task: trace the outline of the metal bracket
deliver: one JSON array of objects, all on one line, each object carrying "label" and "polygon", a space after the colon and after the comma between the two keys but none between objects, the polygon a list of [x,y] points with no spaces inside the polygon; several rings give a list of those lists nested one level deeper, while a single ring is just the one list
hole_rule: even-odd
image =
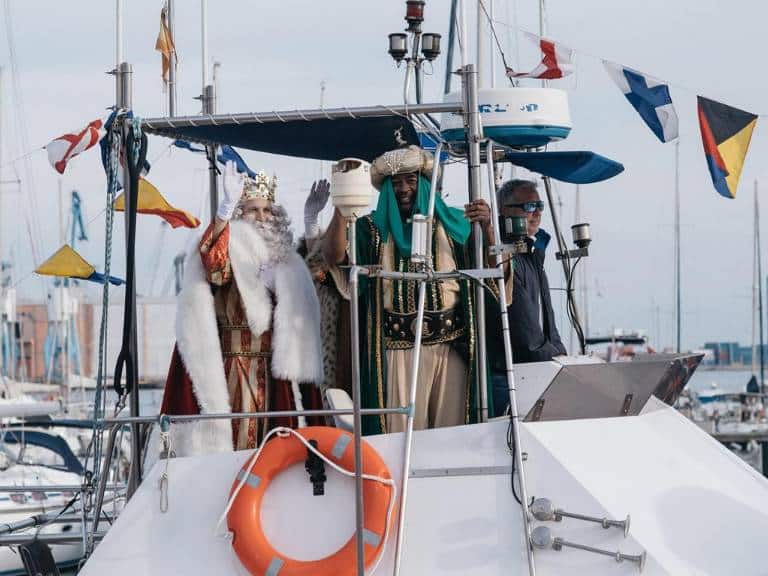
[{"label": "metal bracket", "polygon": [[585,248],[580,248],[569,250],[565,253],[561,252],[557,252],[555,255],[557,260],[563,260],[567,258],[571,259],[585,257],[589,256],[589,252],[587,247],[583,247]]},{"label": "metal bracket", "polygon": [[627,416],[629,413],[634,394],[629,393],[625,395],[621,411],[621,416]]}]

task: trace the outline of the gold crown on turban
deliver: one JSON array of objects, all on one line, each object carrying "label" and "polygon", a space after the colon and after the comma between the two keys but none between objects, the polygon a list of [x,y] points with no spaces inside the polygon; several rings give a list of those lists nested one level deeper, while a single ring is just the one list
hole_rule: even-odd
[{"label": "gold crown on turban", "polygon": [[429,180],[432,176],[434,165],[434,158],[432,154],[415,145],[391,150],[376,158],[371,165],[371,182],[376,189],[380,189],[385,178],[400,174],[417,172]]},{"label": "gold crown on turban", "polygon": [[241,205],[251,200],[258,199],[269,200],[271,203],[275,201],[277,185],[277,177],[275,174],[270,178],[262,169],[257,173],[255,178],[246,177],[244,183],[243,191],[240,200]]}]

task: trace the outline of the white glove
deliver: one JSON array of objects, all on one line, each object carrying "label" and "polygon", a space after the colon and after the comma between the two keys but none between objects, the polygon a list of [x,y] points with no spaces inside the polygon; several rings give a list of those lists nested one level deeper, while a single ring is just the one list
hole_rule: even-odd
[{"label": "white glove", "polygon": [[327,203],[330,193],[330,184],[327,180],[323,179],[313,183],[310,193],[305,201],[304,210],[305,238],[315,238],[319,233],[318,216]]},{"label": "white glove", "polygon": [[232,217],[243,190],[243,176],[237,172],[235,161],[230,161],[225,164],[222,178],[223,184],[223,197],[218,207],[216,217],[223,221],[229,221]]}]

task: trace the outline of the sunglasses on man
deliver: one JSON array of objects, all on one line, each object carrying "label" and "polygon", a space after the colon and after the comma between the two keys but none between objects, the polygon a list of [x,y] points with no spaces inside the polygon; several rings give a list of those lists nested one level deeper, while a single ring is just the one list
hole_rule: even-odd
[{"label": "sunglasses on man", "polygon": [[520,203],[505,204],[505,207],[515,208],[519,208],[528,213],[533,213],[537,211],[543,211],[545,207],[545,202],[540,200],[538,201],[532,201]]}]

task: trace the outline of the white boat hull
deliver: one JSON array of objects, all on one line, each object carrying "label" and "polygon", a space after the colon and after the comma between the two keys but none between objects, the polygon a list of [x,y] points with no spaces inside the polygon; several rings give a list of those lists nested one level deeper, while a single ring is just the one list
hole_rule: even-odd
[{"label": "white boat hull", "polygon": [[[526,471],[530,495],[549,498],[559,507],[571,512],[622,519],[631,514],[631,530],[626,539],[621,531],[570,519],[545,523],[556,537],[628,554],[648,553],[644,575],[689,574],[755,575],[766,573],[762,544],[768,529],[768,482],[674,410],[653,398],[641,416],[632,417],[529,423],[522,424],[522,442],[528,456]],[[506,442],[507,422],[496,422],[415,433],[402,570],[403,575],[528,575],[520,505],[512,497],[509,472],[511,461]],[[86,565],[80,575],[246,574],[227,539],[214,535],[214,527],[226,503],[232,480],[250,451],[171,460],[169,468],[169,510],[160,512],[158,482],[164,463],[155,466]],[[281,552],[300,559],[320,558],[336,550],[353,534],[353,482],[329,472],[326,497],[314,497],[302,466],[298,465],[278,476],[267,495],[261,517],[269,540]],[[638,574],[638,565],[582,551],[567,549],[534,551],[539,576],[566,574],[580,576]],[[403,437],[399,433],[368,438],[399,479]],[[392,534],[377,574],[392,574],[395,538]]]}]

